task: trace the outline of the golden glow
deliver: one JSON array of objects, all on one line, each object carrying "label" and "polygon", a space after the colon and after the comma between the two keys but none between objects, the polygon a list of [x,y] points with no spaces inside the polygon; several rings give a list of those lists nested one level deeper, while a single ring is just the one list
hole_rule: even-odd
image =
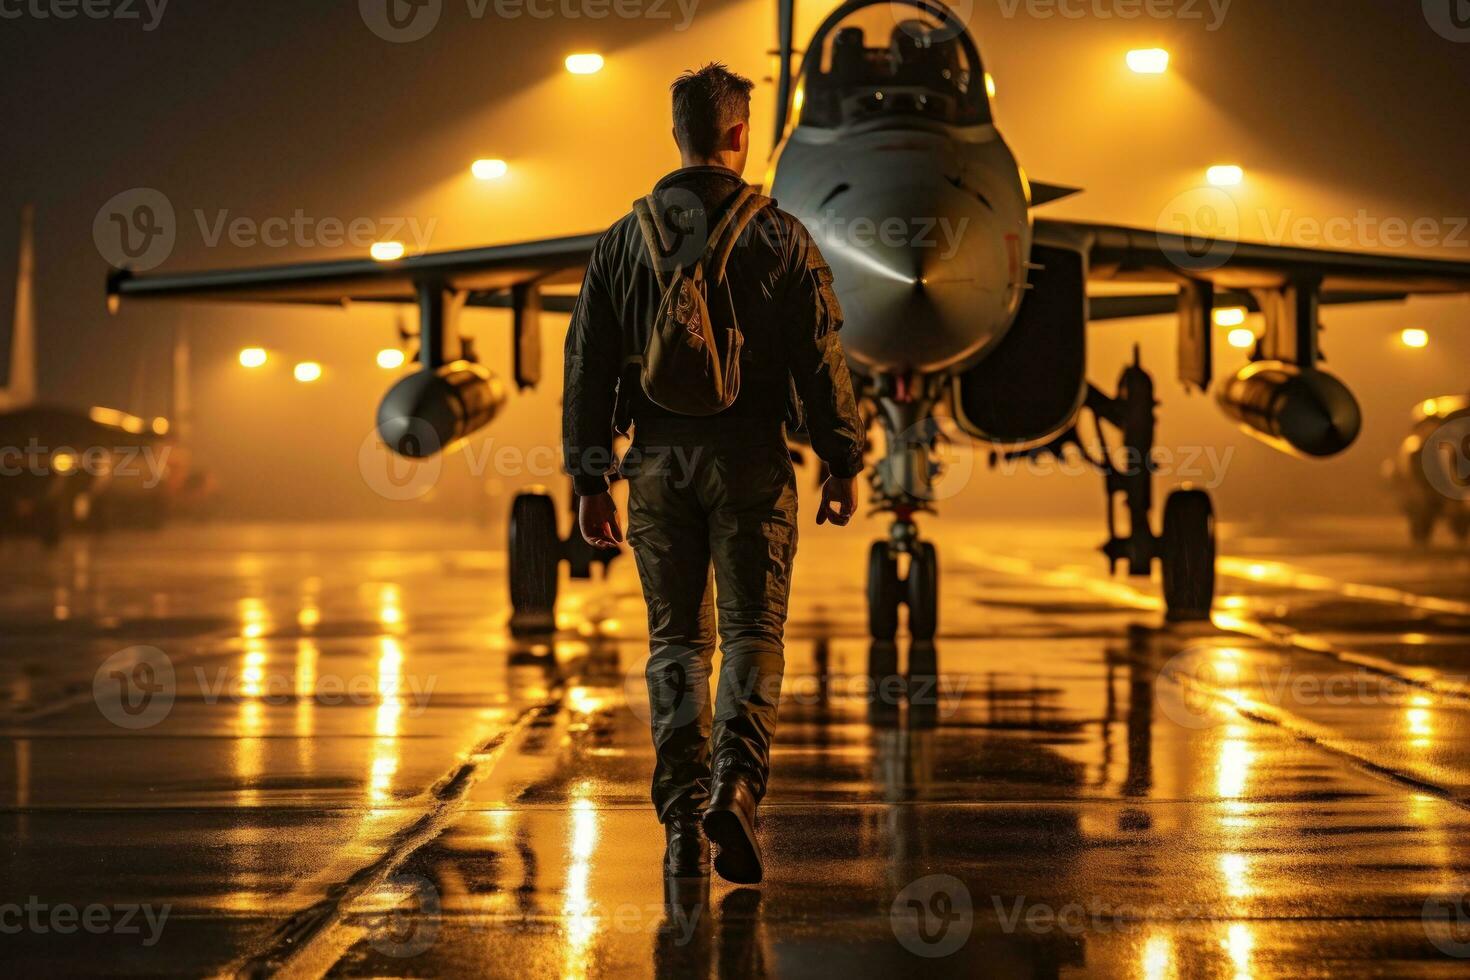
[{"label": "golden glow", "polygon": [[575,53],[568,56],[565,61],[565,68],[571,73],[579,75],[590,75],[599,72],[604,66],[604,59],[602,55],[595,53]]},{"label": "golden glow", "polygon": [[1229,307],[1214,310],[1214,323],[1220,327],[1236,327],[1245,323],[1247,316],[1247,310],[1242,307]]},{"label": "golden glow", "polygon": [[988,95],[991,99],[996,97],[996,85],[994,77],[987,71],[984,76],[986,89]]},{"label": "golden glow", "polygon": [[487,181],[499,179],[508,173],[508,164],[502,159],[489,158],[475,160],[471,168],[472,174],[477,180]]},{"label": "golden glow", "polygon": [[264,366],[268,360],[268,353],[264,348],[256,347],[250,347],[242,350],[239,354],[239,362],[243,367],[252,369]]},{"label": "golden glow", "polygon": [[51,457],[51,468],[55,473],[64,475],[70,473],[76,469],[77,463],[76,457],[70,453],[58,452]]},{"label": "golden glow", "polygon": [[371,246],[370,254],[373,259],[380,262],[394,261],[402,258],[406,251],[404,243],[395,241],[376,242]]},{"label": "golden glow", "polygon": [[1149,936],[1142,948],[1142,976],[1148,980],[1162,980],[1175,975],[1171,938],[1164,934],[1160,933]]},{"label": "golden glow", "polygon": [[599,929],[599,917],[595,914],[588,890],[592,860],[599,837],[599,815],[590,798],[590,789],[584,782],[572,790],[570,851],[562,907],[562,916],[565,932],[565,958],[562,976],[571,980],[586,977],[587,950]]},{"label": "golden glow", "polygon": [[1209,184],[1216,187],[1222,187],[1239,186],[1244,180],[1244,171],[1239,165],[1217,165],[1211,167],[1207,170],[1206,177]]},{"label": "golden glow", "polygon": [[379,621],[388,632],[397,632],[396,628],[402,625],[404,618],[401,602],[401,593],[397,585],[391,584],[385,584],[379,588],[378,599],[378,615]]},{"label": "golden glow", "polygon": [[301,362],[296,365],[293,372],[296,380],[302,383],[311,383],[319,380],[322,375],[322,366],[316,362]]},{"label": "golden glow", "polygon": [[1422,408],[1423,414],[1427,416],[1432,416],[1438,414],[1438,399],[1429,399],[1424,402]]},{"label": "golden glow", "polygon": [[1138,74],[1162,74],[1167,71],[1171,57],[1167,50],[1160,48],[1130,50],[1127,54],[1126,61],[1129,69]]},{"label": "golden glow", "polygon": [[1231,725],[1227,731],[1228,737],[1222,742],[1217,763],[1216,791],[1219,796],[1228,799],[1238,799],[1244,796],[1249,780],[1254,755],[1240,736],[1244,730],[1241,726]]},{"label": "golden glow", "polygon": [[99,424],[119,428],[134,434],[142,433],[146,426],[142,419],[116,409],[98,406],[91,409],[88,417]]},{"label": "golden glow", "polygon": [[1400,341],[1406,347],[1420,349],[1427,347],[1429,340],[1427,331],[1419,328],[1409,328],[1402,331],[1400,335]]},{"label": "golden glow", "polygon": [[376,359],[377,365],[381,368],[390,370],[400,368],[405,363],[405,355],[402,350],[394,348],[379,350]]},{"label": "golden glow", "polygon": [[157,417],[153,419],[151,426],[153,433],[158,436],[166,436],[170,430],[170,424],[167,418]]},{"label": "golden glow", "polygon": [[1254,947],[1254,938],[1249,925],[1242,923],[1234,923],[1229,926],[1226,938],[1221,940],[1221,945],[1227,952],[1235,969],[1235,980],[1247,980],[1251,975],[1251,954]]},{"label": "golden glow", "polygon": [[1228,343],[1233,347],[1240,349],[1250,349],[1256,342],[1256,335],[1251,329],[1242,327],[1231,330],[1227,336]]}]

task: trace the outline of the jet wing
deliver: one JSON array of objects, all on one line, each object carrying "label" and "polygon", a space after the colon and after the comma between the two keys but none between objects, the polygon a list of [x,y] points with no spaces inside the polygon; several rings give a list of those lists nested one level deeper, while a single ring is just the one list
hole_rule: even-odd
[{"label": "jet wing", "polygon": [[110,274],[107,285],[110,308],[129,298],[178,299],[248,303],[285,303],[339,305],[353,301],[413,303],[423,286],[465,294],[470,305],[510,306],[510,291],[518,286],[571,284],[579,282],[600,233],[589,234],[511,244],[422,254],[388,262],[354,259],[196,272],[135,274],[123,269]]},{"label": "jet wing", "polygon": [[1402,298],[1411,294],[1470,293],[1470,262],[1380,254],[1332,251],[1195,237],[1180,234],[1053,219],[1036,219],[1035,238],[1045,244],[1082,249],[1089,257],[1089,279],[1156,283],[1202,281],[1212,283],[1217,292],[1278,289],[1302,282],[1315,283],[1325,302],[1344,302]]}]

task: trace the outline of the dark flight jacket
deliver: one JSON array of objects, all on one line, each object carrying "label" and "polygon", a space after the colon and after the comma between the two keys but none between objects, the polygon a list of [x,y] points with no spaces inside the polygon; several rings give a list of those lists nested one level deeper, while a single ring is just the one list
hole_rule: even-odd
[{"label": "dark flight jacket", "polygon": [[[804,425],[815,452],[838,477],[855,477],[861,470],[864,439],[845,356],[838,335],[842,314],[832,287],[832,272],[803,224],[777,207],[768,207],[753,220],[731,254],[725,273],[745,343],[741,358],[741,390],[733,406],[717,415],[699,418],[675,415],[646,399],[629,356],[641,354],[661,292],[636,217],[631,211],[599,239],[589,262],[565,343],[563,434],[565,466],[579,495],[594,495],[607,490],[615,426],[621,432],[630,420],[643,431],[680,430],[715,435]],[[680,169],[663,178],[653,190],[667,217],[682,227],[672,261],[693,261],[704,249],[706,236],[742,184],[738,175],[726,168],[708,166]]]}]

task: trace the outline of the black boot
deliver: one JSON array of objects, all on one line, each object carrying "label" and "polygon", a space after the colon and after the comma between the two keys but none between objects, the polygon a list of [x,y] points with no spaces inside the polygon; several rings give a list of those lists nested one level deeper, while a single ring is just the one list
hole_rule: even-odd
[{"label": "black boot", "polygon": [[690,878],[709,877],[709,847],[697,813],[673,813],[665,820],[666,852],[663,865],[665,876],[673,878]]},{"label": "black boot", "polygon": [[763,867],[757,835],[757,796],[749,777],[738,768],[728,767],[716,772],[710,799],[703,818],[705,835],[719,847],[713,866],[721,877],[738,884],[754,884],[762,881]]}]

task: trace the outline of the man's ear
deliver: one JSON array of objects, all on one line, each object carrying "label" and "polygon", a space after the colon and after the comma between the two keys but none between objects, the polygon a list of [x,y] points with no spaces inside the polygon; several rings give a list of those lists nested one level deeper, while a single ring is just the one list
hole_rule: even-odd
[{"label": "man's ear", "polygon": [[749,127],[748,122],[739,122],[730,127],[725,134],[724,149],[729,151],[738,153],[743,151],[747,145]]}]

